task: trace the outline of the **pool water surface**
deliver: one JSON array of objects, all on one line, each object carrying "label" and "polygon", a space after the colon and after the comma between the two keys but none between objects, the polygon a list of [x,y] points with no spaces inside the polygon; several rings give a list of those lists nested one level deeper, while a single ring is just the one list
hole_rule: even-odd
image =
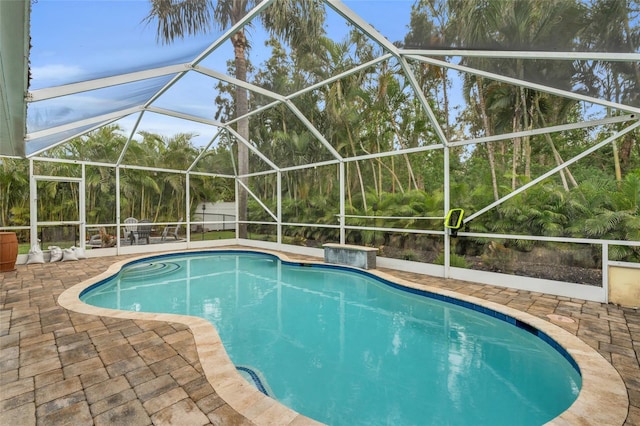
[{"label": "pool water surface", "polygon": [[539,425],[551,420],[569,407],[577,397],[581,387],[581,377],[573,360],[554,342],[510,318],[482,308],[444,302],[427,293],[419,295],[363,272],[323,265],[303,266],[270,255],[238,252],[211,252],[153,257],[131,263],[111,279],[102,281],[82,292],[81,298],[86,304],[115,309],[142,312],[172,313],[203,317],[215,326],[233,363],[245,370],[247,380],[252,380],[274,399],[311,418],[331,425],[378,424],[444,424]]}]

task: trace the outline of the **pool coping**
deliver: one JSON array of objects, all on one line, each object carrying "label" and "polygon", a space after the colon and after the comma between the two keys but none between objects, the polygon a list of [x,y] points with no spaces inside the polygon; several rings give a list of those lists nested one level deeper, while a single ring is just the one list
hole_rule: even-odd
[{"label": "pool coping", "polygon": [[[197,352],[206,378],[221,398],[234,409],[257,425],[277,424],[304,425],[318,425],[322,424],[295,411],[265,395],[243,378],[229,358],[215,327],[205,319],[183,315],[133,312],[94,307],[81,302],[79,296],[86,289],[114,275],[126,264],[158,256],[184,253],[209,252],[247,252],[273,255],[286,262],[334,266],[321,261],[291,259],[285,253],[264,249],[240,248],[205,249],[182,250],[142,255],[113,263],[107,270],[64,291],[58,298],[58,303],[66,309],[85,314],[116,318],[178,322],[188,326],[194,337]],[[568,409],[546,424],[557,426],[582,424],[587,425],[623,425],[629,409],[629,401],[626,387],[617,371],[605,358],[575,335],[547,321],[524,312],[493,302],[451,291],[416,283],[373,269],[367,270],[340,265],[340,267],[372,275],[384,280],[412,289],[429,292],[467,302],[505,314],[538,329],[548,335],[567,351],[579,366],[582,377],[582,387],[577,399]]]}]

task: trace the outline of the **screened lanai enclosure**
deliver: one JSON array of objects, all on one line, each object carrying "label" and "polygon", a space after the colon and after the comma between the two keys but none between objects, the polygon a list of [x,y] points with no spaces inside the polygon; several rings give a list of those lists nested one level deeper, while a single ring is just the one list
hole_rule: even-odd
[{"label": "screened lanai enclosure", "polygon": [[493,0],[341,1],[323,0],[219,1],[102,1],[0,0],[1,130],[0,230],[17,232],[22,263],[32,245],[84,247],[89,256],[209,247],[234,244],[320,255],[325,242],[378,248],[378,266],[607,302],[611,266],[638,271],[640,261],[640,3],[635,0]]}]

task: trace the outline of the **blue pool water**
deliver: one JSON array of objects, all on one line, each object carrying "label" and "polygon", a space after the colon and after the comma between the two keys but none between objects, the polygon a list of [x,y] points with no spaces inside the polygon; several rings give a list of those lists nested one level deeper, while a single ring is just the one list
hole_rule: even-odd
[{"label": "blue pool water", "polygon": [[202,252],[192,254],[159,256],[130,264],[115,276],[84,291],[80,298],[90,305],[131,311],[176,313],[202,317],[214,324],[230,357],[243,376],[274,398],[304,415],[332,425],[541,425],[568,408],[577,397],[581,386],[581,377],[572,359],[543,333],[502,314],[439,300],[432,294],[421,295],[406,291],[363,272],[356,272],[343,268],[282,262],[275,256],[240,252]]}]

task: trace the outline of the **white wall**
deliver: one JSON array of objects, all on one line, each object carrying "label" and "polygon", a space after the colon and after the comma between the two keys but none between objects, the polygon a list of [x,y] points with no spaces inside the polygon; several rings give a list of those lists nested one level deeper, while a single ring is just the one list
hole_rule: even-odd
[{"label": "white wall", "polygon": [[[199,203],[192,217],[192,230],[196,227],[201,226],[203,221],[205,222],[204,227],[206,231],[219,230],[235,230],[236,205],[235,202],[207,202],[203,203]],[[225,220],[225,223],[211,223],[207,224],[206,222],[220,222]]]}]

